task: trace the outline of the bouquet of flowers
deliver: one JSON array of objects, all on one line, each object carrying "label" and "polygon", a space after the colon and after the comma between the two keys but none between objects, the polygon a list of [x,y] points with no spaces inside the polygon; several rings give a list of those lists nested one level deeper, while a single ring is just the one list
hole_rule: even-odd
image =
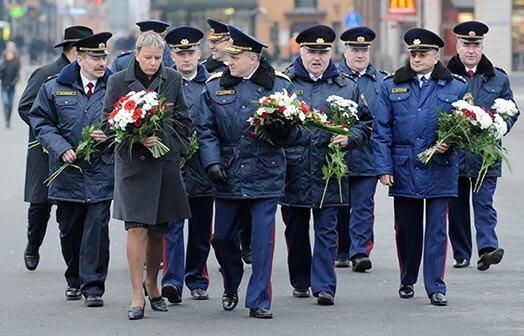
[{"label": "bouquet of flowers", "polygon": [[[349,136],[353,136],[349,128],[359,120],[358,115],[358,104],[351,100],[343,98],[339,96],[333,95],[326,98],[330,105],[329,112],[331,118],[318,127],[331,133]],[[338,182],[340,202],[343,202],[341,180],[348,174],[348,168],[345,159],[345,152],[339,144],[330,143],[328,147],[329,149],[326,159],[326,163],[322,168],[323,177],[326,181],[320,205],[322,207],[329,182],[332,177],[336,177]]]},{"label": "bouquet of flowers", "polygon": [[[150,90],[143,90],[138,92],[133,91],[122,97],[114,104],[112,112],[108,115],[108,121],[110,128],[115,131],[116,135],[115,139],[117,143],[124,143],[128,144],[131,150],[133,144],[144,138],[155,136],[161,129],[162,123],[169,109],[169,104],[164,103],[165,97],[158,97],[157,92]],[[158,158],[166,154],[170,149],[159,140],[150,150],[154,158]]]},{"label": "bouquet of flowers", "polygon": [[500,146],[500,140],[507,130],[506,124],[503,118],[499,115],[495,115],[490,111],[477,106],[471,105],[462,99],[452,104],[455,109],[452,114],[448,114],[442,111],[439,112],[439,120],[437,136],[438,139],[435,145],[418,154],[418,158],[426,165],[436,152],[436,147],[446,142],[452,149],[465,148],[482,157],[482,164],[473,191],[478,192],[487,172],[488,168],[497,161],[502,159],[506,160],[505,150]]},{"label": "bouquet of flowers", "polygon": [[[99,122],[96,122],[82,129],[82,139],[78,145],[75,151],[78,160],[83,160],[87,162],[87,163],[91,163],[91,159],[100,152],[96,147],[98,143],[90,136],[93,131],[101,129],[101,126]],[[45,180],[43,182],[46,186],[50,186],[56,179],[66,168],[71,167],[77,169],[82,172],[81,166],[71,163],[64,163],[50,176]]]},{"label": "bouquet of flowers", "polygon": [[258,105],[258,107],[253,116],[248,119],[248,121],[253,128],[252,135],[273,144],[269,134],[264,126],[265,126],[271,123],[279,123],[288,127],[292,127],[304,124],[308,112],[311,112],[310,107],[304,102],[297,99],[296,94],[290,94],[284,89],[267,96],[265,96],[254,102]]}]

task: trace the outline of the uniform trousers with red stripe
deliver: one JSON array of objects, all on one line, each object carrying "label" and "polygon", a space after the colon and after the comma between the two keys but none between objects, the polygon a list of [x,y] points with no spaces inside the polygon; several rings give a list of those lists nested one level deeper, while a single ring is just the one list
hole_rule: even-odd
[{"label": "uniform trousers with red stripe", "polygon": [[[416,284],[422,255],[424,255],[423,272],[425,289],[429,297],[432,293],[446,293],[446,286],[444,279],[447,249],[447,229],[446,220],[448,203],[450,198],[443,197],[424,199],[419,199],[403,197],[394,197],[394,209],[396,240],[400,269],[400,279],[402,284],[407,285]],[[424,213],[426,221],[424,231]]]},{"label": "uniform trousers with red stripe", "polygon": [[215,226],[212,244],[218,261],[221,266],[224,284],[224,293],[231,294],[237,293],[243,274],[243,263],[241,259],[241,252],[238,241],[238,237],[241,210],[247,207],[251,213],[252,223],[251,237],[252,259],[252,273],[247,288],[245,307],[250,309],[263,308],[269,309],[271,305],[272,294],[271,285],[271,278],[274,247],[275,221],[275,216],[277,208],[277,198],[251,199],[231,199],[215,198]]}]

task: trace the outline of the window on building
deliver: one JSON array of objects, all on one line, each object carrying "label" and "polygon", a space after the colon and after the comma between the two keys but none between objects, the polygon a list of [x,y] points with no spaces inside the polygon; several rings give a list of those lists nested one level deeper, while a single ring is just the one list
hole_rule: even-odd
[{"label": "window on building", "polygon": [[315,0],[295,0],[295,8],[312,8],[316,9],[317,7],[317,1]]}]

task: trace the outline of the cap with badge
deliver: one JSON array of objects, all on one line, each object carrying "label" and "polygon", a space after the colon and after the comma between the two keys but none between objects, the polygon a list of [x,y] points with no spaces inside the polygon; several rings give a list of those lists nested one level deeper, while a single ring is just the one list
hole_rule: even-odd
[{"label": "cap with badge", "polygon": [[84,38],[74,43],[73,46],[75,46],[79,52],[84,52],[89,55],[95,57],[105,56],[109,54],[108,50],[107,41],[113,35],[109,32],[101,32]]},{"label": "cap with badge", "polygon": [[331,50],[332,44],[336,37],[335,31],[329,27],[324,25],[315,25],[304,30],[298,34],[295,40],[300,46],[308,49],[319,50]]},{"label": "cap with badge", "polygon": [[481,22],[475,21],[468,21],[456,25],[453,30],[457,36],[460,41],[466,43],[482,43],[484,36],[489,30],[488,26]]},{"label": "cap with badge", "polygon": [[72,44],[82,38],[92,35],[93,33],[92,29],[88,27],[84,26],[71,26],[64,29],[64,41],[54,46],[54,48],[62,47],[67,45]]},{"label": "cap with badge", "polygon": [[342,33],[339,40],[342,40],[346,46],[349,46],[353,48],[369,48],[373,40],[375,39],[376,35],[374,31],[368,27],[362,26],[359,27],[351,28]]},{"label": "cap with badge", "polygon": [[204,36],[203,32],[196,28],[189,26],[181,26],[173,29],[168,32],[165,37],[166,42],[173,48],[175,52],[194,50],[196,50],[200,44],[200,41]]},{"label": "cap with badge", "polygon": [[418,51],[437,50],[443,47],[444,43],[442,39],[437,35],[431,31],[421,28],[413,28],[404,33],[404,40],[408,47],[408,51]]},{"label": "cap with badge", "polygon": [[141,32],[153,31],[159,34],[165,33],[170,25],[170,24],[163,21],[157,20],[146,20],[144,21],[136,22],[136,24],[139,28]]},{"label": "cap with badge", "polygon": [[225,38],[230,36],[230,31],[229,33],[228,25],[225,24],[216,20],[210,18],[206,20],[208,21],[207,22],[210,27],[210,31],[207,39],[210,41],[218,41]]},{"label": "cap with badge", "polygon": [[230,54],[236,55],[246,51],[250,51],[256,53],[261,53],[263,48],[267,48],[267,45],[259,41],[250,35],[246,34],[236,27],[228,24],[228,29],[230,33],[232,41],[229,45],[225,47],[224,51]]}]

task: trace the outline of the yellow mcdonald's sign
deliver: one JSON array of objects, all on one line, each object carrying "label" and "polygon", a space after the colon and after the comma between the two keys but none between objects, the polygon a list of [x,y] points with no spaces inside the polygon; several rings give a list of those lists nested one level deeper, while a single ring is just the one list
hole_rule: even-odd
[{"label": "yellow mcdonald's sign", "polygon": [[416,14],[417,10],[416,4],[416,0],[389,0],[389,13],[392,14],[407,14],[412,15]]}]

